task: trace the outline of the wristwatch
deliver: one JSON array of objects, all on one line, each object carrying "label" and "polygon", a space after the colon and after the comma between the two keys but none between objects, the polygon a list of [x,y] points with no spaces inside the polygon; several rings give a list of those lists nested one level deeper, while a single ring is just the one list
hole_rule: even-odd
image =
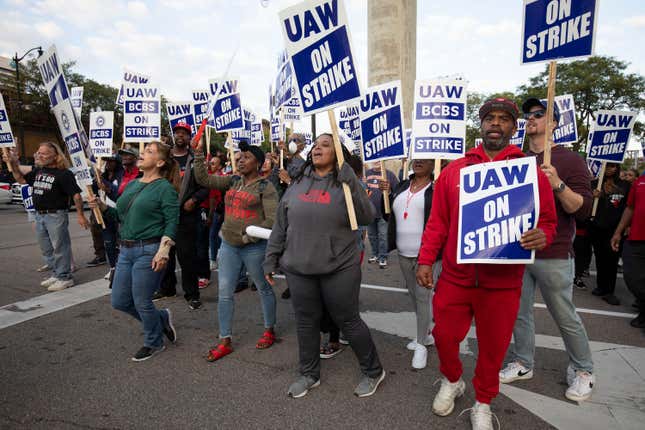
[{"label": "wristwatch", "polygon": [[557,187],[554,190],[555,193],[560,193],[564,191],[566,187],[565,183],[562,180]]}]

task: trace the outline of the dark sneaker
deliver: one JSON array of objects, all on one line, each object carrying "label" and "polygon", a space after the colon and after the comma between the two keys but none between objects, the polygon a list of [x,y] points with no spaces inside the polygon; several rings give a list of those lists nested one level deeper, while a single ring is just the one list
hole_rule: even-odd
[{"label": "dark sneaker", "polygon": [[161,291],[157,291],[153,294],[152,299],[153,302],[166,298],[169,298],[176,297],[176,293],[171,295],[166,295],[161,292]]},{"label": "dark sneaker", "polygon": [[633,327],[638,328],[645,328],[645,313],[640,313],[637,317],[630,321],[630,325]]},{"label": "dark sneaker", "polygon": [[281,298],[287,300],[285,299],[290,299],[291,296],[290,289],[288,288],[282,293]]},{"label": "dark sneaker", "polygon": [[138,362],[147,360],[158,353],[163,351],[166,347],[162,345],[161,347],[157,348],[153,348],[145,346],[138,350],[136,354],[132,357],[132,361]]},{"label": "dark sneaker", "polygon": [[371,257],[367,260],[369,265],[370,264],[376,263],[378,262],[378,258],[376,257]]},{"label": "dark sneaker", "polygon": [[201,299],[191,299],[190,301],[189,299],[188,305],[191,310],[195,310],[199,309],[202,305],[202,302],[199,300]]},{"label": "dark sneaker", "polygon": [[615,295],[611,294],[608,295],[601,298],[609,304],[615,306],[620,305],[620,301]]},{"label": "dark sneaker", "polygon": [[86,267],[95,267],[101,265],[106,264],[107,260],[103,257],[104,258],[95,257],[95,258],[87,263],[86,262]]},{"label": "dark sneaker", "polygon": [[320,379],[316,380],[310,377],[306,376],[300,376],[296,381],[291,384],[288,390],[288,395],[293,398],[298,398],[302,397],[306,395],[310,389],[318,387],[320,384]]},{"label": "dark sneaker", "polygon": [[163,333],[171,343],[176,343],[177,338],[177,334],[173,323],[171,310],[167,308],[163,310],[167,313],[167,318],[163,322]]},{"label": "dark sneaker", "polygon": [[357,397],[367,397],[373,395],[376,391],[378,387],[385,377],[385,372],[383,369],[381,373],[378,377],[372,378],[366,375],[362,375],[361,379],[354,392]]},{"label": "dark sneaker", "polygon": [[378,263],[380,269],[386,269],[387,267],[387,260],[385,259],[380,259]]},{"label": "dark sneaker", "polygon": [[597,288],[596,287],[593,291],[592,289],[592,295],[601,297],[605,295],[605,294],[601,289]]},{"label": "dark sneaker", "polygon": [[586,284],[584,282],[581,277],[575,277],[574,280],[574,285],[577,289],[582,290],[586,290],[587,288]]}]

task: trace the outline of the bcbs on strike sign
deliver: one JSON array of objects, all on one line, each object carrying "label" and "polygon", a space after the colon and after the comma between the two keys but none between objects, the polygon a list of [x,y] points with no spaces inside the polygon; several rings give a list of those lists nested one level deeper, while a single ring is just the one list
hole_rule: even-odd
[{"label": "bcbs on strike sign", "polygon": [[415,101],[413,115],[413,133],[412,150],[414,159],[456,159],[462,157],[465,151],[466,121],[466,84],[463,80],[435,79],[437,80],[415,81]]},{"label": "bcbs on strike sign", "polygon": [[89,141],[92,152],[96,158],[109,157],[112,155],[113,134],[113,125],[114,111],[102,111],[100,112],[90,112],[90,132]]},{"label": "bcbs on strike sign", "polygon": [[124,142],[148,142],[160,139],[160,96],[158,88],[148,83],[141,84],[127,83],[124,89]]},{"label": "bcbs on strike sign", "polygon": [[524,157],[517,159],[477,164],[462,168],[460,172],[458,240],[457,263],[489,263],[506,264],[533,263],[534,252],[520,247],[520,239],[523,233],[537,226],[539,211],[539,198],[535,157]]},{"label": "bcbs on strike sign", "polygon": [[598,0],[524,0],[523,14],[524,12],[521,64],[566,58],[572,58],[593,55],[595,30],[597,19]]},{"label": "bcbs on strike sign", "polygon": [[342,0],[309,0],[281,11],[279,15],[287,53],[291,58],[296,84],[294,86],[300,100],[304,114],[309,115],[345,103],[350,100],[360,97],[360,88],[354,65],[346,14]]}]

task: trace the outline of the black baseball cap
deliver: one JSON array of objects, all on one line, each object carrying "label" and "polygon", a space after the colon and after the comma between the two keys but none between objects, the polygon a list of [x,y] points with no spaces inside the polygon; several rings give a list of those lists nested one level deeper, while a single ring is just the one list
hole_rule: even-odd
[{"label": "black baseball cap", "polygon": [[259,166],[262,166],[265,160],[265,154],[259,146],[250,145],[245,141],[241,141],[238,146],[241,152],[251,152],[254,157],[258,160]]},{"label": "black baseball cap", "polygon": [[[529,113],[532,107],[538,106],[542,107],[546,112],[547,108],[547,102],[536,98],[528,98],[522,105],[522,113]],[[553,109],[554,120],[559,123],[560,118],[560,114],[559,109],[557,103],[554,102]]]}]

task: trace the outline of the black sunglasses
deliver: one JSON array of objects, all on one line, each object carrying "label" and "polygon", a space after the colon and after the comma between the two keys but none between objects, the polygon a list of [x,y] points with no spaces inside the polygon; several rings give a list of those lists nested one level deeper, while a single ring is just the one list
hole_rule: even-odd
[{"label": "black sunglasses", "polygon": [[545,116],[546,114],[546,110],[539,110],[535,111],[526,113],[523,114],[524,119],[529,119],[532,117],[539,119]]}]

